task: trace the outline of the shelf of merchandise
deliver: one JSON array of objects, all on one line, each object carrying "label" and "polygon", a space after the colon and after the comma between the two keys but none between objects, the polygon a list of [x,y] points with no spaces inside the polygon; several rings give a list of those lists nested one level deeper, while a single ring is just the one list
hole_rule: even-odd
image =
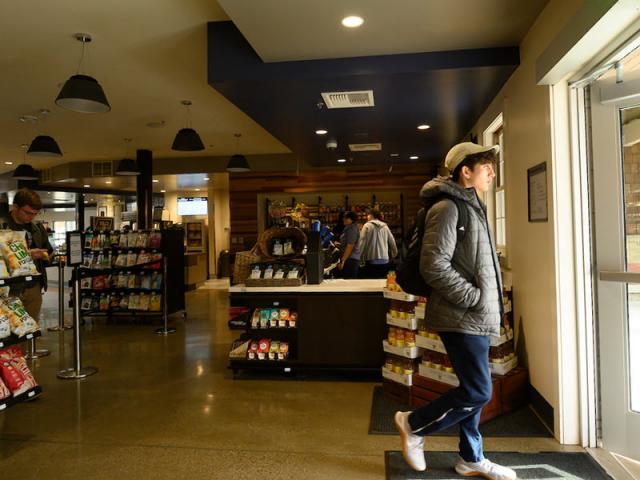
[{"label": "shelf of merchandise", "polygon": [[1,412],[14,405],[24,402],[33,400],[39,396],[42,392],[42,388],[39,386],[37,386],[21,394],[16,397],[9,397],[3,400],[0,400],[0,412]]},{"label": "shelf of merchandise", "polygon": [[405,319],[396,317],[391,315],[392,314],[387,313],[387,324],[390,325],[410,330],[417,330],[418,326],[418,319],[415,317],[410,317]]},{"label": "shelf of merchandise", "polygon": [[14,334],[11,334],[10,336],[0,340],[0,349],[2,349],[24,342],[33,338],[41,337],[41,331],[39,330],[32,333],[27,334],[22,337],[18,337]]},{"label": "shelf of merchandise", "polygon": [[[135,265],[123,266],[112,266],[104,268],[82,266],[79,270],[81,278],[92,277],[100,275],[107,275],[114,272],[128,272],[135,274],[158,272],[163,272],[163,260],[167,258],[167,274],[163,274],[161,289],[145,289],[138,287],[131,288],[125,287],[111,287],[103,289],[81,289],[81,295],[86,294],[98,295],[105,293],[156,293],[161,292],[164,298],[160,305],[165,305],[164,299],[166,295],[167,315],[180,311],[185,312],[184,257],[184,231],[178,229],[160,230],[161,236],[161,242],[160,247],[123,247],[116,245],[96,249],[84,248],[84,254],[91,255],[97,252],[112,251],[110,252],[144,251],[151,253],[160,253],[164,259]],[[132,310],[124,310],[110,309],[106,311],[82,311],[82,317],[160,317],[164,315],[164,311]]]},{"label": "shelf of merchandise", "polygon": [[418,374],[423,377],[428,378],[439,381],[446,384],[454,386],[458,386],[459,382],[458,378],[455,373],[449,372],[444,371],[438,368],[434,368],[423,363],[420,363],[419,367]]},{"label": "shelf of merchandise", "polygon": [[390,370],[385,367],[382,367],[382,375],[385,379],[411,387],[412,383],[412,374],[406,374],[394,372]]},{"label": "shelf of merchandise", "polygon": [[392,345],[385,339],[383,342],[383,348],[385,352],[399,356],[405,358],[411,359],[415,359],[420,357],[420,352],[418,346],[410,347],[400,347]]}]

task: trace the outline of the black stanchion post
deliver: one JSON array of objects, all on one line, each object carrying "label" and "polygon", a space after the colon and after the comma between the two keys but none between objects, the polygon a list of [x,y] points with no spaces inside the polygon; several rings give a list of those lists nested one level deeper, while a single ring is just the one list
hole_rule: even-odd
[{"label": "black stanchion post", "polygon": [[64,320],[64,312],[65,308],[64,301],[65,288],[64,273],[64,269],[65,267],[63,258],[59,256],[58,269],[58,282],[59,286],[58,295],[59,306],[58,311],[58,325],[53,326],[48,328],[49,331],[62,331],[73,328],[69,325],[65,325]]},{"label": "black stanchion post", "polygon": [[163,255],[163,276],[162,280],[163,284],[163,328],[156,329],[155,333],[161,335],[167,335],[171,334],[176,333],[176,328],[172,327],[168,327],[168,304],[167,295],[168,291],[167,287],[168,271],[168,259],[166,255]]},{"label": "black stanchion post", "polygon": [[73,266],[73,316],[74,364],[73,368],[63,370],[57,373],[57,377],[61,379],[81,379],[97,373],[96,367],[82,367],[82,357],[80,327],[81,310],[80,305],[81,300],[80,295],[80,271],[79,266],[82,261],[82,234],[79,232],[69,232],[67,235],[67,257],[69,265]]}]

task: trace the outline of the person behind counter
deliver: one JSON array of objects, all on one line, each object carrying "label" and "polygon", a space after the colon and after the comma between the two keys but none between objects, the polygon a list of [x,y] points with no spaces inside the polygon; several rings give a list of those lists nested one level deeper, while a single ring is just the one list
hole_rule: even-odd
[{"label": "person behind counter", "polygon": [[48,238],[47,232],[41,223],[34,223],[33,220],[42,208],[42,201],[36,192],[26,188],[22,188],[16,193],[10,210],[0,219],[4,228],[16,231],[26,231],[26,240],[29,248],[29,252],[41,276],[40,281],[34,285],[23,290],[19,296],[26,310],[34,319],[38,320],[42,304],[42,296],[47,287],[46,267],[53,250]]},{"label": "person behind counter", "polygon": [[369,209],[367,212],[367,220],[360,233],[359,247],[361,254],[361,258],[365,263],[364,267],[360,270],[360,278],[386,278],[392,259],[396,257],[398,253],[396,242],[394,237],[388,226],[382,219],[382,215],[380,211],[376,209]]},{"label": "person behind counter", "polygon": [[341,259],[338,268],[341,273],[341,278],[350,279],[358,278],[358,274],[360,259],[360,251],[358,247],[359,237],[359,230],[356,224],[357,216],[355,212],[349,211],[344,214],[343,222],[345,227],[340,237],[340,249]]}]

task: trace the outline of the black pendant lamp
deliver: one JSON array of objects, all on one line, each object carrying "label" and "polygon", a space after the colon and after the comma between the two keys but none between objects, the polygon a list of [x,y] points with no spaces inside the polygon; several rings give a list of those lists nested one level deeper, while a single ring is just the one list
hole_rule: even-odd
[{"label": "black pendant lamp", "polygon": [[79,73],[84,56],[85,44],[91,42],[92,38],[89,34],[79,33],[73,36],[82,43],[82,53],[78,70],[78,74],[72,76],[65,82],[56,99],[55,103],[60,107],[77,112],[84,113],[105,113],[110,111],[111,107],[102,88],[96,79],[90,76]]},{"label": "black pendant lamp", "polygon": [[32,142],[27,151],[27,154],[33,156],[46,156],[59,157],[63,155],[55,139],[50,136],[44,135],[38,135]]},{"label": "black pendant lamp", "polygon": [[115,174],[119,176],[135,176],[140,175],[140,171],[135,160],[127,158],[128,146],[132,139],[130,138],[124,138],[125,146],[125,158],[119,162],[116,170]]},{"label": "black pendant lamp", "polygon": [[21,164],[17,166],[12,175],[12,178],[18,180],[28,180],[32,181],[34,180],[38,180],[39,178],[38,172],[30,165],[26,164]]},{"label": "black pendant lamp", "polygon": [[[230,158],[226,168],[227,171],[233,173],[239,173],[248,172],[251,170],[247,160],[245,156],[240,154],[233,154]],[[239,141],[241,134],[239,133],[233,134],[236,138],[236,151],[238,151]]]},{"label": "black pendant lamp", "polygon": [[176,135],[172,145],[172,150],[181,151],[200,151],[205,149],[204,145],[199,135],[190,125],[190,107],[193,103],[188,100],[184,100],[180,103],[186,107],[187,111],[187,127],[180,129]]}]

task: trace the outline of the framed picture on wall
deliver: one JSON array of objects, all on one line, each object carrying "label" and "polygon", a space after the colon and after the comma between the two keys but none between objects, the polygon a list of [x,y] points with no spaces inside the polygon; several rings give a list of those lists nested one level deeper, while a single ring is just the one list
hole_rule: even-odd
[{"label": "framed picture on wall", "polygon": [[114,217],[98,216],[91,216],[90,219],[91,224],[91,228],[95,231],[109,231],[113,230],[114,226]]},{"label": "framed picture on wall", "polygon": [[527,170],[528,182],[528,222],[548,222],[548,209],[547,176],[546,161]]}]

